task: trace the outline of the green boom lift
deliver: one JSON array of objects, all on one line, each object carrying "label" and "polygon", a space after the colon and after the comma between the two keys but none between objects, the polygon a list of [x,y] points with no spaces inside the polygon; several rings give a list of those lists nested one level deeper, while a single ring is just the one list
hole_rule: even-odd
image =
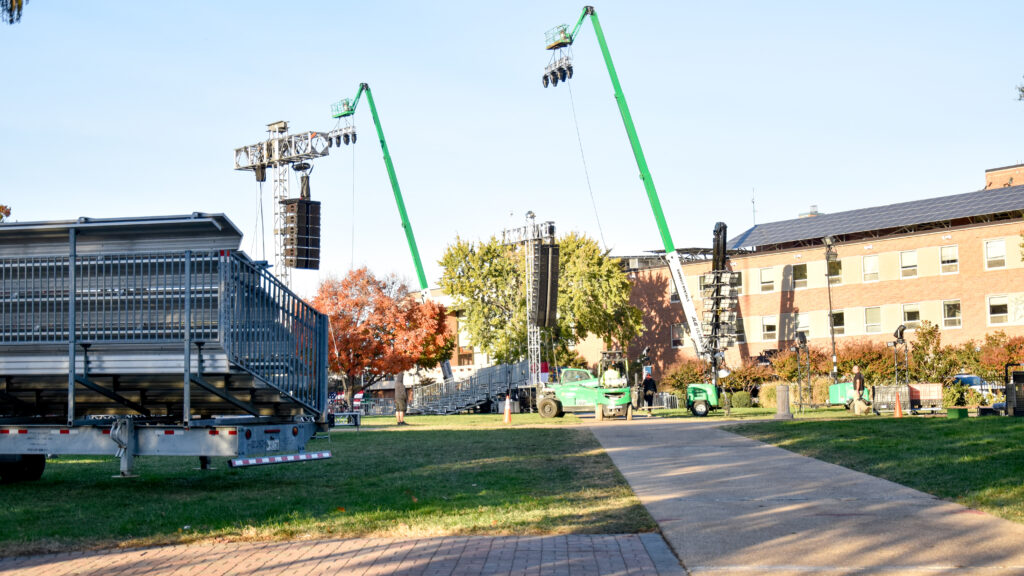
[{"label": "green boom lift", "polygon": [[[385,164],[399,213],[416,269],[418,281],[424,300],[429,297],[429,289],[412,228],[406,210],[392,160],[384,136],[371,90],[367,83],[361,83],[355,97],[351,99],[344,99],[332,105],[332,117],[337,119],[348,118],[354,115],[362,95],[365,93],[382,150]],[[356,133],[354,125],[348,124],[343,128],[331,133],[339,146],[343,141],[346,145],[356,142]]]},{"label": "green boom lift", "polygon": [[643,152],[595,9],[591,6],[585,6],[582,13],[570,32],[568,25],[559,25],[546,33],[546,48],[552,52],[552,57],[542,79],[542,86],[554,85],[572,78],[574,72],[570,50],[580,31],[586,17],[590,16],[610,77],[617,103],[663,243],[673,283],[678,292],[695,350],[699,356],[715,362],[717,351],[710,349],[710,344],[704,335],[701,321],[697,314],[693,299],[687,287],[680,260],[667,225],[657,192]]},{"label": "green boom lift", "polygon": [[[351,122],[351,118],[355,113],[362,96],[365,93],[382,151],[385,164],[403,227],[416,270],[423,302],[429,299],[429,288],[411,224],[409,220],[395,170],[385,139],[371,90],[367,83],[361,83],[354,98],[340,100],[332,105],[332,118],[345,119],[346,125],[342,128],[331,132],[330,136],[335,139],[336,145],[355,143],[357,139],[355,127]],[[449,361],[445,360],[441,362],[442,373],[446,381],[451,381],[453,377]]]}]

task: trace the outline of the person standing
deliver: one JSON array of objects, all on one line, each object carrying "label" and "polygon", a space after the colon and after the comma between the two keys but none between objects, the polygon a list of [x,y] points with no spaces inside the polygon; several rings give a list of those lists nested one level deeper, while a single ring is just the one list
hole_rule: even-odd
[{"label": "person standing", "polygon": [[642,383],[642,392],[647,409],[648,416],[651,416],[652,408],[654,401],[654,395],[657,391],[656,383],[651,374],[647,373]]},{"label": "person standing", "polygon": [[394,382],[395,404],[395,414],[397,425],[407,425],[404,418],[407,407],[407,391],[404,382],[404,373],[399,373],[395,378]]},{"label": "person standing", "polygon": [[853,388],[855,392],[855,396],[854,400],[863,398],[863,394],[865,387],[864,377],[860,370],[859,366],[855,365],[852,369],[854,375],[853,380]]}]

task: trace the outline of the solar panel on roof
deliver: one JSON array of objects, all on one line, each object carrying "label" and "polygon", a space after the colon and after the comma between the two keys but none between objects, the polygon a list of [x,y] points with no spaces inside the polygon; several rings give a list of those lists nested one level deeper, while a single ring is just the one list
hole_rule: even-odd
[{"label": "solar panel on roof", "polygon": [[730,240],[728,245],[729,249],[752,248],[821,238],[828,235],[843,235],[947,221],[957,219],[1024,210],[1024,186],[1015,186],[880,206],[756,225]]}]

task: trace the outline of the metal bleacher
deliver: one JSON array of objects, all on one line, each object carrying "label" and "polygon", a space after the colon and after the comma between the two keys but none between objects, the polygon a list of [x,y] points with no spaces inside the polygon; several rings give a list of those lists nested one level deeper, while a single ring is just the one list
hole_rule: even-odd
[{"label": "metal bleacher", "polygon": [[529,371],[527,362],[523,361],[515,364],[506,364],[491,366],[477,371],[473,376],[459,380],[439,382],[416,388],[409,409],[409,413],[432,414],[442,415],[467,411],[481,406],[489,402],[494,402],[512,389],[529,386]]}]

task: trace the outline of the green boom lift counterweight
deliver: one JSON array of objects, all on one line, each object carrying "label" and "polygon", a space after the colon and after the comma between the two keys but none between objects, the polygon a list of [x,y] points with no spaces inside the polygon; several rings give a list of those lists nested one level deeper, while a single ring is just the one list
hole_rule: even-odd
[{"label": "green boom lift counterweight", "polygon": [[708,343],[704,336],[701,321],[697,314],[693,299],[687,287],[679,255],[672,240],[662,208],[623,93],[610,54],[596,11],[592,6],[586,6],[570,33],[568,25],[559,25],[546,33],[546,49],[553,51],[551,61],[545,69],[542,84],[545,88],[550,84],[554,86],[571,78],[574,72],[570,50],[580,31],[586,16],[590,17],[614,89],[615,97],[647,194],[662,240],[673,282],[678,292],[696,352],[701,357],[711,358],[715,351],[708,349]]},{"label": "green boom lift counterweight", "polygon": [[[394,167],[388,149],[379,119],[372,93],[367,83],[361,83],[354,99],[344,99],[332,105],[332,117],[338,119],[351,117],[355,112],[361,97],[365,91],[377,134],[382,150],[384,160],[399,213],[415,266],[418,280],[423,299],[427,299],[429,289],[412,228],[406,210]],[[353,125],[349,124],[343,128],[331,134],[339,145],[343,142],[347,144],[356,142],[356,132]]]}]

